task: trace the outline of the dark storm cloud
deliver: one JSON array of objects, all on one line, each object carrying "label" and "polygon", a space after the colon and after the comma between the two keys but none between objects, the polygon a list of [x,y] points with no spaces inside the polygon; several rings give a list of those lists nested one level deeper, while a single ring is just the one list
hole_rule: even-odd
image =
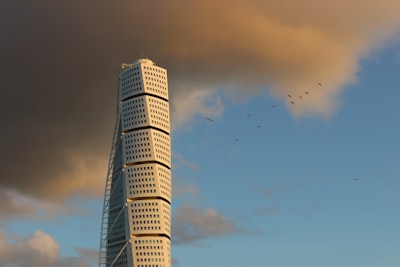
[{"label": "dark storm cloud", "polygon": [[389,0],[377,2],[356,0],[327,2],[308,0],[296,2],[275,0],[271,1],[252,0],[248,1],[177,1],[78,1],[23,0],[19,1],[1,1],[0,6],[0,116],[2,129],[0,137],[0,162],[1,166],[0,187],[38,198],[61,199],[79,193],[95,196],[101,195],[115,116],[117,77],[122,62],[130,62],[142,56],[148,56],[159,65],[168,68],[172,105],[172,116],[175,126],[189,120],[195,112],[221,114],[221,103],[212,97],[217,88],[229,89],[227,95],[234,98],[239,89],[245,95],[257,94],[262,86],[269,85],[274,96],[285,98],[288,92],[299,93],[323,80],[325,84],[300,105],[290,108],[293,114],[319,113],[328,116],[338,107],[338,94],[343,86],[354,80],[360,58],[393,34],[400,24],[398,13],[400,2]]},{"label": "dark storm cloud", "polygon": [[[64,198],[71,193],[86,187],[85,191],[91,191],[90,187],[84,185],[87,177],[82,177],[88,169],[102,169],[104,178],[106,166],[94,166],[100,162],[99,157],[108,157],[104,152],[110,145],[115,109],[116,88],[118,67],[109,57],[96,24],[89,16],[90,5],[80,5],[76,2],[71,4],[40,1],[35,3],[27,1],[19,1],[3,4],[0,17],[2,27],[0,48],[2,60],[0,64],[1,110],[2,129],[0,138],[1,146],[1,160],[2,172],[0,186],[8,188],[13,188],[21,192],[38,197]],[[104,180],[99,177],[98,183]],[[92,188],[100,188],[94,184]]]}]

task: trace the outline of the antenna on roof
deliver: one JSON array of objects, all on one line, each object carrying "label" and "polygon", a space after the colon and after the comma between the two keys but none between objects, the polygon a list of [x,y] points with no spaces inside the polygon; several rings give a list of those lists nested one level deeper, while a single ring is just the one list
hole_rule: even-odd
[{"label": "antenna on roof", "polygon": [[124,69],[130,67],[132,67],[132,64],[130,64],[122,63],[121,68]]}]

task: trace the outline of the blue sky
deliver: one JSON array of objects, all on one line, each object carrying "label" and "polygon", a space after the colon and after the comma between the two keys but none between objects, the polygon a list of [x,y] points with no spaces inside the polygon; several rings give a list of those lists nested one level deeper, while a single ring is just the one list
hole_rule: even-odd
[{"label": "blue sky", "polygon": [[241,266],[245,264],[272,266],[397,266],[399,262],[399,197],[397,192],[400,172],[398,139],[400,128],[396,120],[400,110],[397,100],[399,80],[398,71],[397,46],[363,61],[357,85],[347,87],[341,97],[341,108],[328,120],[313,118],[295,119],[284,109],[279,106],[275,109],[270,107],[277,102],[267,97],[256,97],[239,105],[226,104],[223,115],[211,122],[199,117],[194,124],[191,132],[175,133],[174,149],[198,166],[198,170],[187,173],[177,170],[175,175],[186,182],[195,184],[202,194],[189,200],[202,207],[214,207],[237,225],[237,231],[232,236],[204,241],[196,247],[175,246],[174,255],[184,255],[179,257],[182,266],[222,265]]},{"label": "blue sky", "polygon": [[[73,1],[56,4],[49,0],[42,0],[37,5],[28,1],[0,3],[0,115],[3,127],[0,136],[0,267],[89,267],[97,265],[101,217],[107,165],[116,111],[117,78],[122,63],[129,63],[144,55],[168,70],[171,106],[173,165],[173,266],[235,266],[253,265],[282,267],[396,267],[400,266],[400,198],[397,191],[400,185],[399,113],[400,85],[399,71],[400,61],[398,1],[384,0],[378,4],[372,1],[298,2],[249,0],[245,1],[156,1],[120,3]],[[148,10],[152,10],[152,20],[148,19]]]}]

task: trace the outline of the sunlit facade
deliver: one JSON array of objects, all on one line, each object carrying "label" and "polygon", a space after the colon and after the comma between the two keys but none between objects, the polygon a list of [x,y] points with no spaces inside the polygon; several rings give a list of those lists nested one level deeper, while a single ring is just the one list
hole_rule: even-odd
[{"label": "sunlit facade", "polygon": [[122,71],[119,76],[119,90],[117,115],[106,183],[102,223],[99,264],[102,267],[119,267],[123,266],[136,267],[171,267],[170,247],[171,233],[171,170],[170,118],[169,111],[167,71],[148,59],[140,59],[132,64],[122,64]]}]

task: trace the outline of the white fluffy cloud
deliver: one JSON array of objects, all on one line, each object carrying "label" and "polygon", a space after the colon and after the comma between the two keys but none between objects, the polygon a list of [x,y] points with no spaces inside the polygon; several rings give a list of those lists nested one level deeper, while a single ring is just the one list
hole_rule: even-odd
[{"label": "white fluffy cloud", "polygon": [[11,240],[7,239],[4,234],[0,233],[0,266],[9,267],[65,267],[69,266],[80,267],[92,267],[93,258],[88,251],[94,253],[92,250],[86,249],[82,251],[78,250],[80,257],[64,257],[60,256],[59,251],[60,247],[57,241],[50,235],[39,230],[32,233],[29,237],[23,238],[18,237]]}]

